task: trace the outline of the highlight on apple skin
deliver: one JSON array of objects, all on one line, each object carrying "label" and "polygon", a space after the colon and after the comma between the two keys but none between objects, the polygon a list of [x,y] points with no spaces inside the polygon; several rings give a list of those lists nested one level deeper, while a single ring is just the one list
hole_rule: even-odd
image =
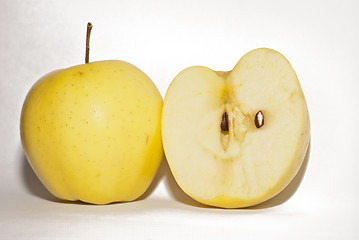
[{"label": "highlight on apple skin", "polygon": [[179,73],[172,82],[165,96],[162,117],[162,135],[165,154],[172,173],[180,187],[192,198],[204,204],[225,208],[238,208],[256,205],[269,199],[281,192],[291,181],[297,173],[305,157],[310,139],[310,127],[308,110],[302,90],[296,74],[292,67],[285,57],[272,49],[260,48],[252,51],[243,56],[234,68],[228,72],[217,72],[205,67],[197,66],[188,68]]}]

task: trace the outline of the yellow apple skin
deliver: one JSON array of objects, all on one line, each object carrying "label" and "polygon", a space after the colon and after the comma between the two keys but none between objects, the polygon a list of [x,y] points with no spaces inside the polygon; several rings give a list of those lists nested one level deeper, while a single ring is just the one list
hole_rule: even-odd
[{"label": "yellow apple skin", "polygon": [[126,62],[114,60],[89,63],[51,72],[36,82],[26,97],[22,110],[20,128],[22,144],[27,158],[40,180],[53,195],[60,199],[73,201],[80,200],[87,203],[102,204],[134,200],[144,193],[153,179],[163,157],[163,152],[161,136],[161,116],[163,100],[157,88],[147,75],[134,66]]}]

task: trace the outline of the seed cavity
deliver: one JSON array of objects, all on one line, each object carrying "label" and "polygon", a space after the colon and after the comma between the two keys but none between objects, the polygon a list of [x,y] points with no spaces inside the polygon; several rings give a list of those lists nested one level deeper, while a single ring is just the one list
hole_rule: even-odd
[{"label": "seed cavity", "polygon": [[221,125],[221,129],[223,132],[227,132],[229,131],[228,120],[228,115],[226,111],[222,116]]},{"label": "seed cavity", "polygon": [[261,128],[264,124],[264,116],[262,112],[263,111],[258,111],[255,116],[254,122],[256,127],[259,128]]}]

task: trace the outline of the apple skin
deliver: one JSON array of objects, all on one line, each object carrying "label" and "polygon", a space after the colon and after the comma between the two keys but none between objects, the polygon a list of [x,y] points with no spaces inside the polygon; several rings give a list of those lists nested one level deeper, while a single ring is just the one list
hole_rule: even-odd
[{"label": "apple skin", "polygon": [[34,84],[26,98],[22,109],[20,127],[21,138],[25,154],[31,166],[41,181],[50,192],[59,199],[74,201],[78,200],[89,203],[100,204],[135,200],[145,192],[155,175],[163,157],[163,152],[161,136],[161,116],[163,100],[157,88],[147,75],[133,65],[123,61],[110,60],[89,63],[51,72],[43,77]]}]

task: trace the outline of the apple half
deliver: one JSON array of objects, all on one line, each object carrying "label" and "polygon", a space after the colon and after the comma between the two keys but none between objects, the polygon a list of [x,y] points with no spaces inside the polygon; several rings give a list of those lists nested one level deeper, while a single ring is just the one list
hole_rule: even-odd
[{"label": "apple half", "polygon": [[287,186],[297,173],[304,159],[310,139],[309,117],[306,102],[299,82],[295,72],[286,58],[276,51],[264,48],[260,48],[247,53],[237,64],[231,72],[217,72],[205,67],[197,66],[188,68],[179,73],[172,82],[165,96],[162,118],[162,135],[165,154],[171,170],[177,182],[184,192],[199,202],[209,205],[226,208],[236,208],[252,206],[268,200],[279,193]]}]

